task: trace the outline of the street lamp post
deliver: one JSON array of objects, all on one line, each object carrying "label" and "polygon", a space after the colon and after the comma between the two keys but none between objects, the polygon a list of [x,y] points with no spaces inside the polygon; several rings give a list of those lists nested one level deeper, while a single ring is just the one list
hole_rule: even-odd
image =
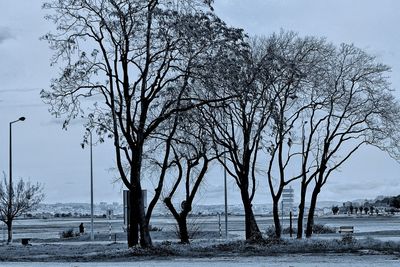
[{"label": "street lamp post", "polygon": [[[12,210],[12,197],[13,193],[12,182],[12,124],[13,124],[19,121],[24,121],[25,119],[25,117],[20,117],[20,118],[14,121],[11,121],[9,124],[9,197],[8,214],[11,214]],[[9,241],[12,242],[12,241],[13,240]]]},{"label": "street lamp post", "polygon": [[90,235],[91,241],[94,241],[94,222],[93,218],[94,216],[93,197],[93,158],[92,145],[93,147],[92,138],[92,131],[91,133],[90,129],[87,129],[89,133],[90,141],[90,179],[91,197],[91,231]]},{"label": "street lamp post", "polygon": [[228,238],[228,208],[227,191],[227,179],[226,162],[226,154],[224,154],[224,159],[223,157],[224,163],[224,193],[225,211],[225,233],[226,241]]}]

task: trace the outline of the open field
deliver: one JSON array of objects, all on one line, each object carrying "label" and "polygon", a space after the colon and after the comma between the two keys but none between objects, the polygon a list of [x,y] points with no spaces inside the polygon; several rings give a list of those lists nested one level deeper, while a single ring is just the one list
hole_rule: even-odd
[{"label": "open field", "polygon": [[[316,217],[315,223],[338,228],[339,226],[348,225],[354,226],[356,236],[363,237],[371,236],[378,239],[387,240],[400,241],[400,217],[396,216],[364,216],[360,217],[350,216],[332,216],[328,217]],[[53,218],[51,219],[28,219],[16,220],[14,224],[14,239],[26,238],[41,239],[59,239],[61,232],[73,228],[77,233],[79,224],[83,221],[87,234],[90,230],[90,219],[72,218]],[[105,240],[109,239],[110,228],[113,241],[116,233],[117,235],[117,241],[125,241],[125,235],[123,232],[123,219],[117,219],[110,220],[101,218],[95,218],[94,223],[95,235],[99,237],[95,240]],[[172,217],[156,216],[151,221],[152,226],[163,230],[160,232],[152,232],[152,236],[154,240],[171,240],[176,239],[175,230],[175,221]],[[200,232],[208,233],[207,237],[219,238],[219,225],[217,216],[198,216],[189,218],[189,226],[199,227]],[[231,239],[243,239],[244,235],[244,216],[230,216],[228,222],[228,228]],[[268,226],[273,225],[273,221],[272,217],[257,216],[257,221],[261,230],[264,232]],[[6,229],[4,224],[2,224],[1,240],[5,239]],[[222,236],[225,232],[223,218],[221,216],[221,224]],[[337,234],[321,235],[316,237],[331,237],[340,236]],[[284,227],[289,227],[289,221],[286,217],[283,222]],[[293,227],[296,227],[296,221],[293,219]]]}]

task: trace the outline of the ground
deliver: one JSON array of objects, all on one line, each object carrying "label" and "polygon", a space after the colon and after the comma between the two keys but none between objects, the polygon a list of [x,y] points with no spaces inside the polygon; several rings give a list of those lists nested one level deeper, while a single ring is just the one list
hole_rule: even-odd
[{"label": "ground", "polygon": [[[163,230],[151,232],[154,242],[154,249],[128,248],[122,230],[121,221],[96,220],[95,241],[89,241],[89,234],[66,239],[60,237],[60,231],[78,227],[80,220],[25,220],[17,221],[14,231],[15,239],[12,245],[0,244],[0,256],[1,266],[41,266],[33,263],[51,262],[55,263],[76,262],[80,265],[86,262],[97,263],[93,266],[107,266],[111,263],[115,267],[115,262],[138,262],[147,266],[169,264],[173,261],[184,263],[189,260],[196,259],[196,266],[206,266],[209,259],[219,265],[226,266],[240,262],[245,265],[266,266],[261,264],[283,261],[283,266],[300,266],[301,260],[305,264],[314,259],[315,267],[325,261],[324,265],[340,260],[336,264],[343,264],[348,260],[348,265],[341,266],[365,266],[368,259],[374,259],[382,262],[384,266],[393,266],[400,265],[400,217],[372,217],[358,218],[354,217],[317,218],[318,223],[328,222],[329,226],[350,225],[355,226],[355,233],[350,239],[339,234],[317,235],[311,239],[297,240],[286,235],[281,242],[267,239],[263,244],[252,244],[243,241],[243,231],[239,229],[243,222],[238,218],[231,218],[229,241],[220,235],[219,231],[213,231],[216,222],[215,218],[205,217],[200,224],[202,226],[190,245],[179,244],[173,226],[173,222],[168,219],[159,218],[153,221],[154,226]],[[23,246],[19,240],[23,237],[32,238],[30,246]],[[263,230],[268,224],[269,218],[259,218]],[[109,231],[110,223],[113,230]],[[33,265],[23,265],[28,262]],[[16,262],[20,265],[11,265]],[[85,222],[87,230],[89,225]],[[236,259],[233,263],[230,259]]]},{"label": "ground", "polygon": [[[236,266],[267,267],[289,266],[296,267],[321,267],[319,266],[352,267],[379,266],[395,267],[399,266],[399,261],[390,256],[382,255],[368,255],[360,256],[349,254],[337,254],[329,255],[293,255],[281,256],[259,257],[236,257],[202,258],[198,259],[188,258],[171,258],[167,260],[151,260],[137,261],[133,263],[127,262],[112,262],[113,267],[124,267],[128,266],[147,267],[174,267],[178,266],[207,267],[214,266],[223,267]],[[1,267],[58,267],[62,266],[77,267],[107,267],[111,265],[111,262],[100,262],[95,262],[2,262]]]},{"label": "ground", "polygon": [[291,255],[330,255],[351,254],[355,256],[378,256],[387,255],[396,260],[400,260],[400,242],[394,241],[382,241],[371,238],[359,239],[346,237],[338,239],[308,239],[304,240],[286,239],[279,241],[267,239],[262,243],[250,243],[243,241],[225,241],[217,239],[203,239],[194,241],[189,245],[184,245],[177,242],[164,241],[162,242],[156,241],[152,249],[143,249],[139,247],[128,249],[126,242],[92,241],[76,241],[46,242],[35,242],[27,246],[16,243],[9,245],[4,244],[0,246],[0,260],[4,262],[20,261],[27,262],[90,262],[95,261],[110,262],[154,260],[163,260],[183,258],[231,258],[284,256]]}]

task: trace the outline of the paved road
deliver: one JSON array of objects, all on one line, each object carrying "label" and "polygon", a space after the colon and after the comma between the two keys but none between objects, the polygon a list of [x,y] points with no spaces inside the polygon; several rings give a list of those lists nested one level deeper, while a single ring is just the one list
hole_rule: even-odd
[{"label": "paved road", "polygon": [[131,262],[96,262],[74,263],[56,263],[52,262],[48,263],[34,263],[30,262],[26,263],[17,262],[13,263],[2,262],[1,267],[37,267],[41,266],[48,267],[52,266],[57,267],[65,266],[72,267],[87,267],[91,266],[98,267],[105,267],[109,266],[118,267],[134,266],[143,267],[162,267],[181,266],[202,267],[218,266],[225,267],[233,266],[272,267],[284,266],[301,267],[315,267],[325,266],[329,267],[333,266],[338,267],[352,267],[379,266],[396,267],[400,266],[400,261],[398,257],[382,255],[377,256],[367,255],[358,256],[350,255],[325,255],[321,256],[309,255],[284,256],[270,257],[252,257],[216,258],[194,259],[182,259],[160,260],[141,261]]}]

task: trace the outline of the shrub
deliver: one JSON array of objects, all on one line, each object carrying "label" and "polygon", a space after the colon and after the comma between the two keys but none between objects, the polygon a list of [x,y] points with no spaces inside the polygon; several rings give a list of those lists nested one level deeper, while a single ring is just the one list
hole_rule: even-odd
[{"label": "shrub", "polygon": [[[287,227],[283,229],[282,232],[284,234],[290,234],[290,227]],[[292,233],[295,234],[297,233],[297,228],[292,227]]]},{"label": "shrub", "polygon": [[345,234],[342,236],[341,243],[344,244],[354,244],[356,240],[354,236],[352,235],[354,234]]},{"label": "shrub", "polygon": [[[327,226],[320,224],[314,224],[313,229],[313,233],[316,234],[321,234],[336,233],[336,229],[332,227]],[[266,235],[270,238],[274,238],[276,237],[275,232],[275,227],[272,225],[270,225],[266,230]],[[282,229],[282,234],[290,234],[290,227],[287,227]],[[292,230],[293,230],[293,234],[296,234],[298,229],[293,227]]]},{"label": "shrub", "polygon": [[[265,232],[268,238],[272,238],[272,239],[276,238],[275,231],[275,227],[274,225],[270,225],[266,230],[266,232]],[[282,229],[282,234],[290,234],[290,227],[287,227]],[[297,228],[294,228],[292,227],[293,234],[295,235],[297,232]]]},{"label": "shrub", "polygon": [[272,238],[276,238],[275,229],[276,228],[272,225],[268,226],[265,232],[267,236],[267,237]]},{"label": "shrub", "polygon": [[161,231],[164,230],[160,227],[157,227],[155,226],[149,225],[149,231]]},{"label": "shrub", "polygon": [[74,237],[79,235],[79,233],[75,233],[73,229],[71,229],[73,228],[69,229],[60,233],[60,237],[63,238],[69,238]]},{"label": "shrub", "polygon": [[336,229],[332,227],[327,226],[322,224],[314,224],[313,227],[313,233],[317,234],[321,234],[336,233]]}]

